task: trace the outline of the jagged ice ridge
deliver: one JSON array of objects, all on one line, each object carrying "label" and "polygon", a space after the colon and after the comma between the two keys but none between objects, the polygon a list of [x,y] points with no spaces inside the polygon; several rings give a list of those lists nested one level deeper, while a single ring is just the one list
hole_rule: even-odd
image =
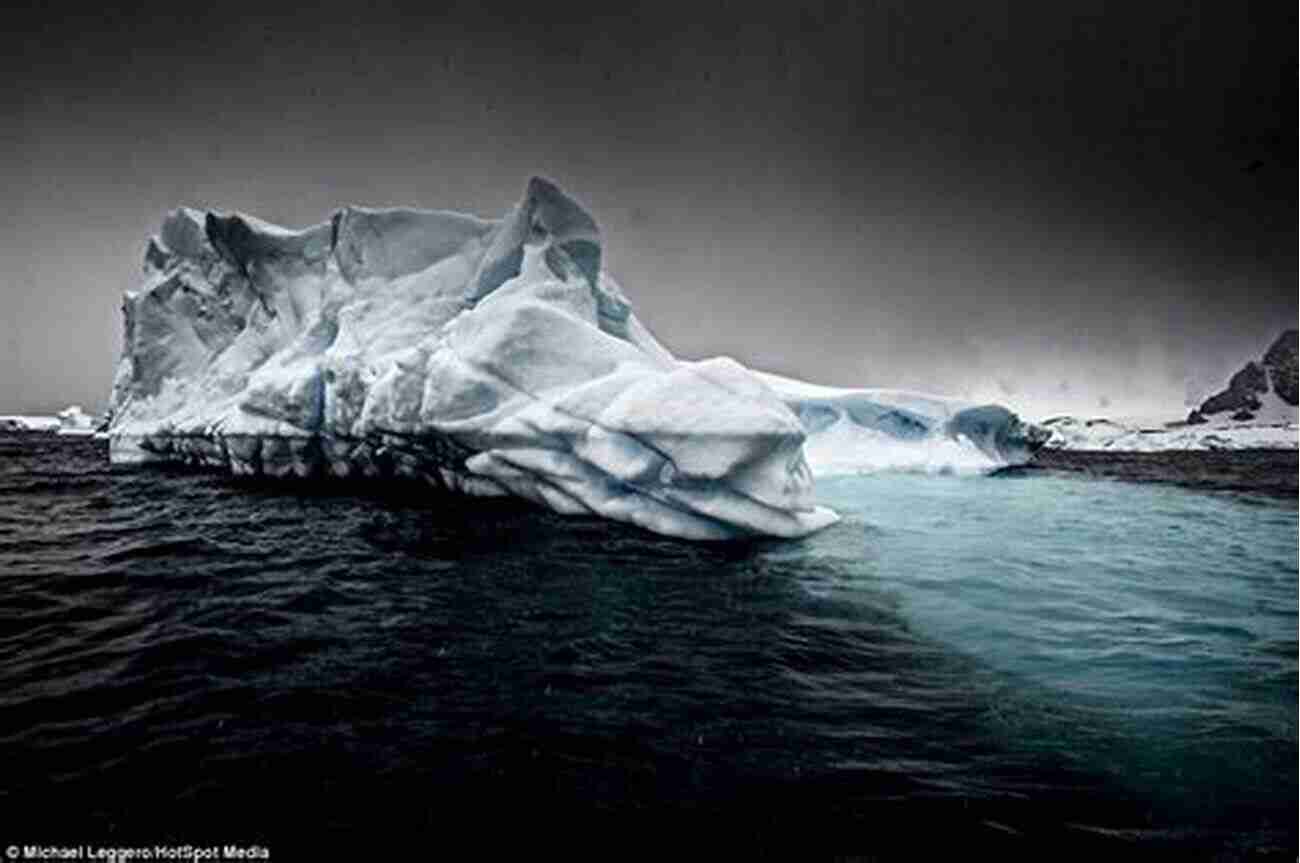
[{"label": "jagged ice ridge", "polygon": [[813,477],[804,443],[822,472],[879,467],[881,462],[935,466],[936,448],[952,446],[986,466],[1026,459],[1040,439],[1005,409],[883,391],[834,390],[752,372],[729,358],[677,361],[637,319],[619,286],[603,271],[600,233],[591,215],[552,183],[534,177],[519,204],[500,221],[443,211],[346,207],[325,223],[293,232],[247,216],[181,209],[171,214],[146,249],[144,286],[124,297],[124,347],[110,399],[110,454],[114,463],[185,462],[259,476],[404,477],[444,490],[478,496],[516,495],[561,513],[594,514],[687,539],[806,535],[837,520],[834,513],[812,502]]}]

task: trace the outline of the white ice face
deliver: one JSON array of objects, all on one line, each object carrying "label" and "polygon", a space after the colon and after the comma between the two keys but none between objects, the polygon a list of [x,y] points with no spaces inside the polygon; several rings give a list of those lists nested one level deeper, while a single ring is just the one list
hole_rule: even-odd
[{"label": "white ice face", "polygon": [[596,223],[579,205],[548,181],[533,178],[520,204],[498,222],[444,211],[343,209],[326,223],[293,232],[244,216],[177,210],[147,247],[143,288],[125,296],[125,347],[111,397],[110,453],[115,462],[184,461],[219,467],[239,475],[409,478],[470,495],[516,495],[560,512],[604,516],[668,535],[696,539],[805,535],[837,520],[812,502],[813,474],[899,467],[983,469],[1026,458],[1038,439],[1007,410],[891,391],[837,390],[752,372],[727,358],[680,363],[639,322],[618,285],[601,269],[601,238]]},{"label": "white ice face", "polygon": [[1044,430],[1022,422],[1014,413],[997,405],[981,405],[956,399],[898,390],[880,389],[842,389],[815,385],[767,373],[758,374],[798,416],[806,434],[805,455],[815,476],[897,470],[931,473],[977,473],[1027,461],[1048,437]]},{"label": "white ice face", "polygon": [[500,222],[446,212],[346,209],[324,224],[295,233],[242,216],[180,210],[170,216],[146,253],[146,284],[125,299],[126,345],[111,397],[111,454],[116,462],[189,461],[221,467],[240,475],[402,476],[471,495],[516,495],[560,512],[601,515],[673,536],[697,539],[804,535],[835,521],[836,515],[811,503],[812,476],[802,451],[804,433],[796,416],[757,377],[727,358],[680,364],[639,323],[618,286],[601,271],[600,235],[593,219],[553,184],[534,178],[519,205]]}]

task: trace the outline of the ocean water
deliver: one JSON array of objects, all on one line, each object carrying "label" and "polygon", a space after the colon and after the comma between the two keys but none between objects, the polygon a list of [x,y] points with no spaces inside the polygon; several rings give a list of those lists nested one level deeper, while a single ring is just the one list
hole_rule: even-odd
[{"label": "ocean water", "polygon": [[818,495],[845,516],[840,524],[803,541],[698,546],[597,521],[556,517],[524,506],[435,498],[403,488],[243,483],[213,474],[109,468],[103,443],[38,436],[0,436],[0,842],[261,842],[282,859],[309,845],[474,833],[481,843],[546,837],[581,843],[609,825],[663,840],[702,830],[741,846],[778,840],[892,858],[947,847],[1229,859],[1297,855],[1297,513],[1295,500],[1044,472],[985,477],[886,475],[822,480]]}]

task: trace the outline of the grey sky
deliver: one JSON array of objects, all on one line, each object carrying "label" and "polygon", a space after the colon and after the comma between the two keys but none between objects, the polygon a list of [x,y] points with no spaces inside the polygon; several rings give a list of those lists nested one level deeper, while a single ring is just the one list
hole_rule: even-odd
[{"label": "grey sky", "polygon": [[1033,415],[1060,409],[1117,413],[1181,409],[1296,321],[1296,10],[1273,4],[1019,4],[815,3],[757,12],[753,3],[666,3],[623,9],[574,5],[410,4],[367,12],[352,4],[288,14],[226,5],[61,17],[46,8],[16,14],[0,45],[7,89],[0,90],[0,187],[7,202],[0,245],[0,412],[55,410],[71,400],[102,408],[120,345],[120,294],[137,283],[144,242],[167,210],[181,204],[243,210],[289,226],[319,222],[341,203],[408,204],[502,215],[534,172],[552,177],[591,208],[606,235],[607,263],[655,334],[683,357],[730,354],[750,364],[831,384],[916,387],[1002,401]]}]

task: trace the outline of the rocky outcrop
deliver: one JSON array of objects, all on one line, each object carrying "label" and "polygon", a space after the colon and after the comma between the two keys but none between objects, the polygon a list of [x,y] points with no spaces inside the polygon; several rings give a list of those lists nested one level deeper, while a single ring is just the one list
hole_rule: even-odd
[{"label": "rocky outcrop", "polygon": [[1188,415],[1188,423],[1203,423],[1212,415],[1229,413],[1233,421],[1251,421],[1262,406],[1262,398],[1271,392],[1289,405],[1297,406],[1297,330],[1291,329],[1283,332],[1267,350],[1261,361],[1251,361],[1231,378],[1227,388],[1209,397]]},{"label": "rocky outcrop", "polygon": [[1227,411],[1256,410],[1261,406],[1259,395],[1269,392],[1269,385],[1267,373],[1262,365],[1252,361],[1232,377],[1227,388],[1205,400],[1199,409],[1202,415],[1222,413]]},{"label": "rocky outcrop", "polygon": [[1286,330],[1270,347],[1262,359],[1275,393],[1287,403],[1294,406],[1298,405],[1297,380],[1297,360],[1298,338],[1297,329]]}]

